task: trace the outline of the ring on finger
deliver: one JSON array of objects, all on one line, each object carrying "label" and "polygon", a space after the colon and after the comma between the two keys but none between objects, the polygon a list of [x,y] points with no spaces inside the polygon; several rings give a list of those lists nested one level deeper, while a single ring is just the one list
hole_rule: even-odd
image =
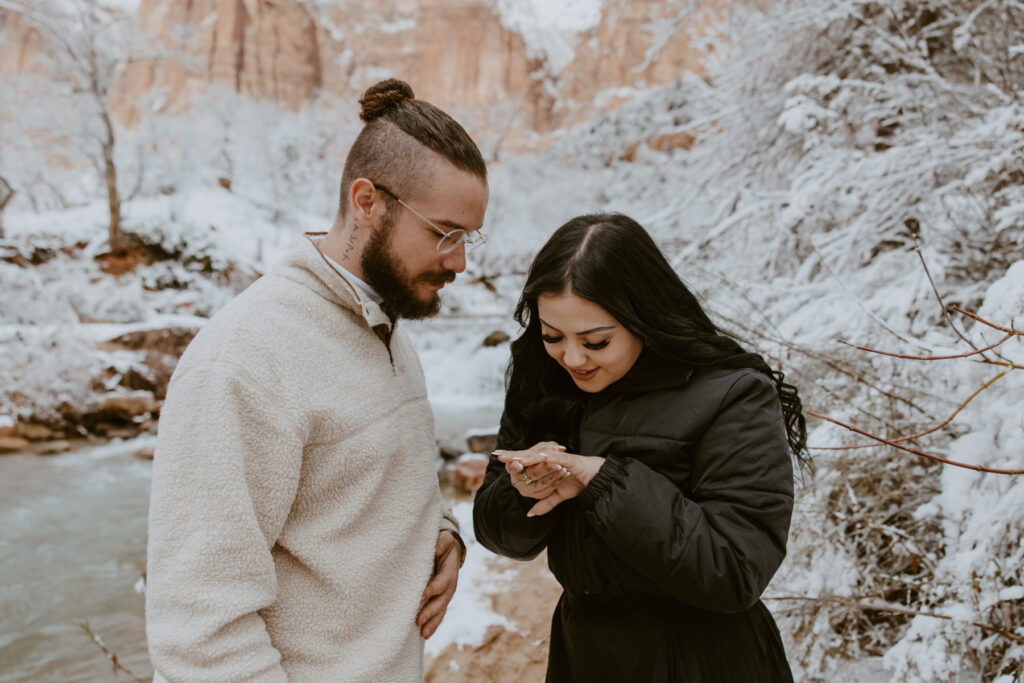
[{"label": "ring on finger", "polygon": [[525,484],[532,484],[534,480],[524,471],[520,476],[520,481]]}]

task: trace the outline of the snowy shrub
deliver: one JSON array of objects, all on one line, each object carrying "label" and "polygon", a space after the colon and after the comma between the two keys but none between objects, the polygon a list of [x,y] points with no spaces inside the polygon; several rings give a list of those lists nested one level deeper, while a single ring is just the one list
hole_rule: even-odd
[{"label": "snowy shrub", "polygon": [[[680,225],[680,232],[705,236],[683,251],[680,267],[699,257],[703,270],[722,270],[725,285],[704,290],[712,309],[730,312],[792,368],[807,405],[886,436],[914,434],[936,425],[997,371],[966,360],[929,364],[836,350],[828,339],[845,339],[911,354],[934,355],[971,350],[957,338],[967,327],[961,317],[952,330],[939,303],[979,309],[989,285],[1024,258],[1024,97],[1024,62],[1013,48],[1020,40],[1024,9],[1014,2],[898,1],[889,3],[831,0],[826,3],[782,2],[768,6],[763,15],[740,17],[733,43],[733,59],[711,78],[714,86],[692,104],[690,120],[714,119],[720,131],[686,154],[707,173],[706,189],[734,201],[725,215],[706,214],[704,225]],[[808,679],[828,680],[838,658],[882,655],[896,680],[938,680],[975,667],[988,678],[1019,675],[1024,667],[1019,599],[1022,516],[1018,479],[919,462],[912,455],[869,450],[819,452],[815,475],[801,491],[789,560],[771,591],[822,600],[773,602],[790,642],[790,654]],[[1013,370],[964,409],[949,427],[913,442],[914,447],[985,466],[1019,469],[1020,414],[1021,371]],[[812,445],[862,444],[865,440],[819,428],[812,435]],[[1024,309],[1024,299],[1003,308],[993,322],[1008,326]],[[767,279],[774,287],[759,290],[754,283]]]},{"label": "snowy shrub", "polygon": [[48,328],[43,327],[6,335],[2,341],[5,361],[0,366],[0,415],[47,423],[60,424],[60,407],[85,405],[94,394],[93,381],[103,370],[103,363],[90,346],[54,327]]},{"label": "snowy shrub", "polygon": [[69,323],[77,322],[77,317],[72,305],[65,299],[52,296],[45,280],[41,277],[36,268],[26,268],[0,262],[0,291],[4,292],[0,299],[0,322],[5,325],[23,325]]}]

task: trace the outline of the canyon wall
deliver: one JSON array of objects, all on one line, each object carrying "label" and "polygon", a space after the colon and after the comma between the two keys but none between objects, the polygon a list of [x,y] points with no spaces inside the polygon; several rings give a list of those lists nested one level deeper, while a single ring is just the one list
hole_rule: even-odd
[{"label": "canyon wall", "polygon": [[[176,109],[187,107],[190,95],[215,84],[258,98],[270,98],[292,109],[325,93],[355,100],[368,85],[390,75],[410,82],[419,96],[461,115],[476,111],[476,126],[515,117],[517,124],[541,133],[584,120],[595,107],[610,107],[631,91],[672,82],[685,70],[702,73],[706,51],[690,37],[714,26],[723,3],[670,0],[604,0],[598,24],[565,38],[573,51],[570,59],[558,65],[506,24],[492,0],[140,0],[137,12],[139,35],[135,52],[144,55],[126,66],[118,89],[121,119],[131,124],[139,114],[131,105],[150,95],[158,107]],[[32,52],[45,45],[34,28],[19,15],[0,13],[6,37],[0,52],[0,72],[24,70],[32,66]]]}]

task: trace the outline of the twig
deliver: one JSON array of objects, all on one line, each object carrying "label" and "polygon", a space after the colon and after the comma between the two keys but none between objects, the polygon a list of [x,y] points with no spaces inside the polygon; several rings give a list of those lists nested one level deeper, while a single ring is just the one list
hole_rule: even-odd
[{"label": "twig", "polygon": [[878,392],[882,395],[892,400],[903,403],[930,419],[936,419],[933,415],[909,399],[895,394],[872,382],[864,376],[844,367],[822,354],[800,346],[787,340],[775,338],[756,328],[748,326],[739,321],[718,313],[716,317],[726,320],[733,329],[741,329],[762,339],[774,343],[818,361],[830,368],[853,379]]},{"label": "twig", "polygon": [[857,297],[853,295],[842,280],[832,269],[823,255],[815,244],[813,240],[808,237],[807,241],[819,258],[820,262],[828,272],[829,274],[866,314],[882,328],[900,340],[906,343],[910,343],[908,339],[898,333],[890,327],[876,315]]},{"label": "twig", "polygon": [[[951,415],[931,429],[915,434],[907,436],[892,438],[889,440],[894,443],[914,440],[937,431],[951,422],[960,411],[971,401],[983,391],[1006,374],[1006,370],[998,374],[986,382],[975,391],[956,408]],[[857,445],[826,447],[820,447],[808,446],[815,450],[853,450],[878,446],[875,444],[861,444]]]},{"label": "twig", "polygon": [[[853,408],[858,412],[867,417],[878,422],[891,431],[895,431],[897,426],[888,421],[885,417],[876,414],[866,409],[862,406],[860,401],[853,403]],[[847,403],[847,397],[842,396],[836,391],[823,384],[815,387],[840,403]],[[800,372],[796,369],[795,372]]]},{"label": "twig", "polygon": [[956,326],[953,321],[939,292],[925,260],[916,236],[913,236],[914,249],[917,254],[935,296],[940,306],[943,315],[950,327],[956,334],[959,338],[973,348],[976,349],[974,345]]},{"label": "twig", "polygon": [[990,360],[984,362],[987,364],[1010,368],[1016,370],[1024,370],[1024,366],[1020,365],[1007,361],[996,361]]},{"label": "twig", "polygon": [[1024,336],[1024,331],[1016,329],[1012,327],[1008,328],[1000,326],[982,318],[976,314],[965,310],[959,307],[954,305],[952,309],[983,324],[994,329],[1005,332],[1012,335],[1019,336]]},{"label": "twig", "polygon": [[[856,345],[842,340],[836,340],[840,343],[862,351],[903,359],[928,361],[957,359],[969,357],[995,348],[1014,336],[1014,333],[1007,333],[1004,337],[992,345],[979,349],[971,345],[974,350],[965,353],[941,356],[925,356],[902,354],[884,351],[868,347]],[[993,363],[995,362],[985,358],[985,362]]]},{"label": "twig", "polygon": [[1024,644],[1024,637],[1005,630],[996,628],[980,622],[959,619],[948,615],[885,604],[872,604],[860,602],[854,599],[830,595],[824,595],[815,597],[805,596],[765,596],[762,600],[783,600],[841,604],[867,611],[873,611],[890,612],[915,616],[924,616],[970,624],[988,632],[996,634],[1017,642]]},{"label": "twig", "polygon": [[827,416],[808,410],[804,410],[806,415],[827,421],[897,449],[945,464],[988,473],[1010,475],[1024,474],[1024,469],[1011,470],[991,468],[955,461],[902,445],[892,440],[887,439]]},{"label": "twig", "polygon": [[142,678],[120,663],[116,653],[110,650],[98,635],[93,631],[89,622],[86,620],[79,623],[80,628],[99,648],[111,662],[115,676],[120,671],[128,675],[131,679],[140,683],[149,683],[148,679]]}]

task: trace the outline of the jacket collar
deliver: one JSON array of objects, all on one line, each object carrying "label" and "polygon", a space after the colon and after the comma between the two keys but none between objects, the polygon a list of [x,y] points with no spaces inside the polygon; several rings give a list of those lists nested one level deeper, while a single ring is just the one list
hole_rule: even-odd
[{"label": "jacket collar", "polygon": [[324,232],[304,234],[305,239],[301,240],[275,269],[275,273],[299,283],[331,302],[356,313],[362,317],[370,328],[386,343],[393,331],[396,322],[383,311],[381,307],[367,295],[354,286],[333,266],[319,250],[313,240],[326,236]]},{"label": "jacket collar", "polygon": [[675,357],[660,354],[645,348],[630,370],[620,379],[607,387],[602,391],[613,393],[623,393],[642,392],[674,388],[687,383],[693,374],[692,366]]}]

